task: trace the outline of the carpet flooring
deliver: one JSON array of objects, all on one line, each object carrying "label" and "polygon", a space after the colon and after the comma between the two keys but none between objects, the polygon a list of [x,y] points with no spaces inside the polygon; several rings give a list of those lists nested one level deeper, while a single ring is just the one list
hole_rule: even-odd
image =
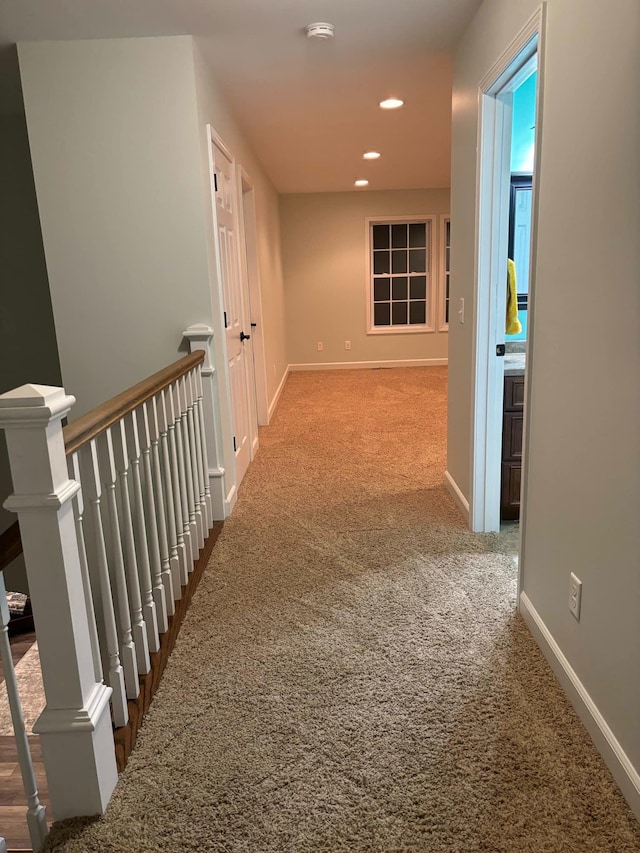
[{"label": "carpet flooring", "polygon": [[270,427],[260,432],[260,450],[243,483],[235,512],[223,529],[134,752],[105,816],[55,825],[45,849],[62,853],[161,853],[182,851],[226,853],[406,853],[410,851],[528,853],[640,850],[640,829],[516,610],[516,531],[480,536],[469,533],[443,484],[446,435],[446,367],[292,374]]}]

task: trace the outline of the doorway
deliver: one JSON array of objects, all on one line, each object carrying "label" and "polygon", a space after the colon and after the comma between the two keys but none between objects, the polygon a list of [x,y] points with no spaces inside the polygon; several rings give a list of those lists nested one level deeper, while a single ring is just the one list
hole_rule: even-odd
[{"label": "doorway", "polygon": [[218,256],[223,313],[225,352],[224,376],[226,380],[226,389],[221,387],[221,393],[227,393],[230,404],[232,455],[235,476],[231,473],[233,500],[257,448],[257,419],[255,402],[255,388],[252,353],[248,345],[251,341],[251,326],[247,278],[243,274],[245,253],[237,170],[233,155],[210,127],[209,141],[216,252]]},{"label": "doorway", "polygon": [[[250,345],[252,377],[250,381],[250,404],[252,408],[252,422],[263,427],[269,424],[266,364],[261,293],[258,256],[258,242],[255,189],[249,176],[240,165],[238,171],[238,184],[241,190],[241,215],[240,219],[241,237],[242,271],[247,297],[251,330],[251,341]],[[252,441],[252,459],[258,447],[258,434],[256,429]]]},{"label": "doorway", "polygon": [[[517,473],[510,484],[512,498],[520,504],[526,480],[526,405],[531,370],[524,372],[524,363],[530,362],[533,336],[533,310],[535,286],[535,250],[537,231],[537,203],[535,171],[539,168],[539,154],[542,107],[540,98],[544,12],[543,6],[531,19],[479,85],[480,114],[478,146],[478,171],[476,252],[477,304],[474,338],[474,422],[472,431],[470,521],[472,529],[479,532],[500,531],[501,497],[505,470],[503,466],[503,435],[509,425],[518,443]],[[517,316],[525,320],[526,336],[522,350],[523,375],[516,389],[509,387],[510,399],[505,399],[505,362],[507,299],[508,294],[507,261],[509,256],[510,206],[512,191],[512,141],[514,93],[535,74],[535,130],[532,144],[531,193],[525,204],[530,201],[528,273],[522,268],[522,277],[527,279],[526,317],[523,312],[524,292],[520,296],[520,310]],[[521,231],[518,248],[521,265],[523,258]],[[509,404],[511,417],[506,418],[505,404]],[[515,472],[515,458],[508,459]],[[519,181],[513,181],[514,192]],[[511,339],[525,336],[517,333]]]}]

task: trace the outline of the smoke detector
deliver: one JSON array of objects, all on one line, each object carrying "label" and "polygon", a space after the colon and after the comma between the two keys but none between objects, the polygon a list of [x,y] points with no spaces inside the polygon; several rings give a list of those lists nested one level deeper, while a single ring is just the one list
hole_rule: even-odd
[{"label": "smoke detector", "polygon": [[308,38],[315,38],[325,40],[333,38],[335,30],[334,26],[332,24],[324,22],[319,22],[308,25],[305,29]]}]

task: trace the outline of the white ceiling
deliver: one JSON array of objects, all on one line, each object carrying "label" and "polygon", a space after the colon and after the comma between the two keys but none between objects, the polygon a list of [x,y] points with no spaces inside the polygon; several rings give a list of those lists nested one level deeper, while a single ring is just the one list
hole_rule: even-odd
[{"label": "white ceiling", "polygon": [[[0,0],[0,102],[5,110],[15,108],[17,90],[8,73],[15,58],[8,46],[20,40],[105,38],[189,34],[195,35],[208,62],[257,155],[280,192],[350,191],[356,178],[370,178],[369,190],[449,186],[450,174],[451,58],[454,46],[482,0]],[[334,23],[337,36],[329,42],[307,40],[303,28],[316,20]],[[398,111],[380,111],[378,101],[391,95],[404,99],[406,105]],[[383,153],[379,161],[365,163],[361,153],[373,149]]]}]

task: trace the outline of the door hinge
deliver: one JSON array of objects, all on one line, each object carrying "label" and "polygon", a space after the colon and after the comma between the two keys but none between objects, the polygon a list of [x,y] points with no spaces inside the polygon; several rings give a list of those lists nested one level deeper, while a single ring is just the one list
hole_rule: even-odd
[{"label": "door hinge", "polygon": [[226,329],[228,325],[227,320],[227,313],[225,310],[224,315],[224,323]]},{"label": "door hinge", "polygon": [[218,190],[217,175],[214,171],[214,176],[213,174],[214,180],[214,191],[217,192]]},{"label": "door hinge", "polygon": [[234,452],[237,451],[237,447],[236,438],[234,435],[233,440],[233,444]]}]

